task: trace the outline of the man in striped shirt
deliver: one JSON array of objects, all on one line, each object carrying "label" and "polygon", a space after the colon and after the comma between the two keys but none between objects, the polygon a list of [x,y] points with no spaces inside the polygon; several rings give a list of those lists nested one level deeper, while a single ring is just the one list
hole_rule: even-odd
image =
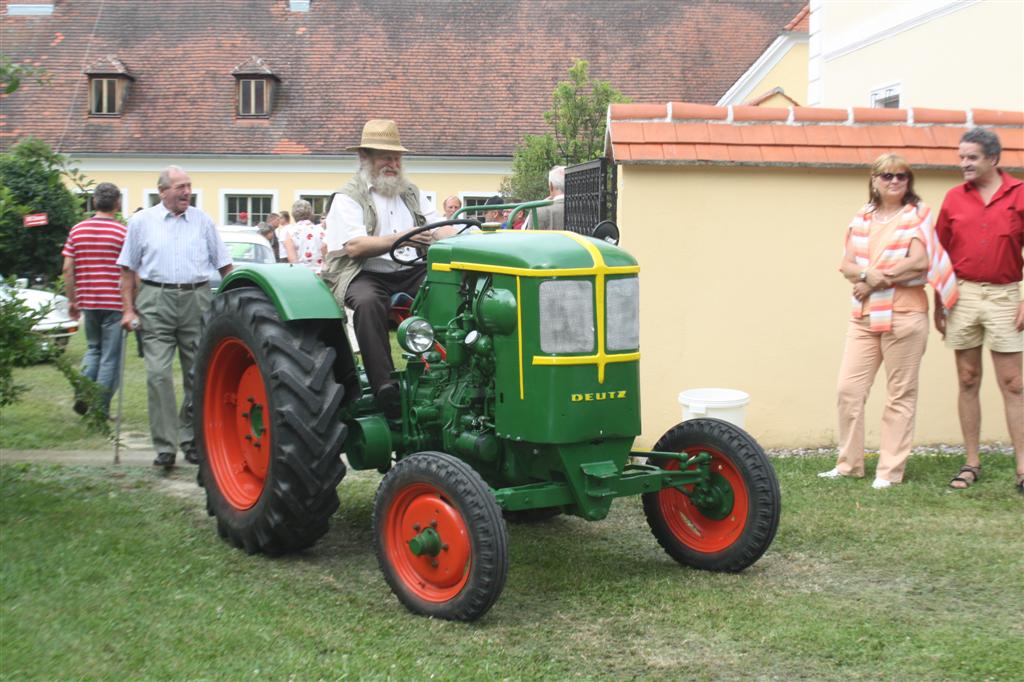
[{"label": "man in striped shirt", "polygon": [[[129,221],[127,237],[117,262],[121,267],[121,291],[124,308],[121,324],[124,329],[131,329],[136,322],[141,322],[147,371],[148,409],[152,440],[156,455],[153,465],[168,468],[173,467],[179,446],[189,463],[198,463],[190,406],[192,393],[192,369],[203,314],[211,306],[212,294],[208,281],[211,270],[217,270],[223,278],[232,270],[232,260],[210,217],[190,204],[192,187],[190,177],[178,166],[168,166],[157,180],[162,203],[136,213]],[[182,370],[184,398],[181,409],[177,409],[173,376],[173,360],[176,349]]]},{"label": "man in striped shirt", "polygon": [[[120,325],[122,314],[121,296],[119,288],[120,269],[116,262],[126,237],[126,227],[115,220],[115,215],[121,208],[121,193],[117,186],[107,182],[97,185],[93,195],[95,216],[77,224],[71,229],[63,249],[63,273],[71,316],[76,320],[83,316],[88,349],[83,358],[81,372],[87,378],[100,384],[105,389],[103,408],[108,412],[111,396],[117,387],[120,368],[122,335]],[[77,398],[73,410],[84,415],[89,405]]]}]

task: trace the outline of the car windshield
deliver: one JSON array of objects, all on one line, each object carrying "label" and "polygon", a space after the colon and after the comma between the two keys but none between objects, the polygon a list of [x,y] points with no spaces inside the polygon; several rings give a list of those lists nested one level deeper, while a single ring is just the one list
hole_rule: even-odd
[{"label": "car windshield", "polygon": [[231,257],[234,262],[257,263],[274,263],[275,259],[271,248],[265,245],[245,242],[233,242],[227,241],[226,244]]}]

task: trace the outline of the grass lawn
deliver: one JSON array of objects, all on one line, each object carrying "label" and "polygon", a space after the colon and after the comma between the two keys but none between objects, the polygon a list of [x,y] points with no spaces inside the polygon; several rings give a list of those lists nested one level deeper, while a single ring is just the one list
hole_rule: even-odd
[{"label": "grass lawn", "polygon": [[309,552],[277,559],[246,555],[218,539],[189,466],[165,476],[143,467],[65,467],[42,464],[9,464],[1,467],[0,538],[0,675],[6,679],[406,679],[870,679],[1020,679],[1024,634],[1024,499],[1012,491],[1013,462],[1006,455],[988,455],[985,480],[962,494],[943,489],[960,458],[914,456],[904,486],[875,492],[867,480],[821,481],[813,474],[832,465],[832,459],[813,457],[775,460],[783,491],[783,518],[775,543],[759,562],[740,575],[712,574],[681,568],[659,549],[646,526],[638,498],[618,500],[607,520],[593,524],[574,518],[510,527],[511,569],[505,592],[490,613],[475,624],[441,622],[410,615],[390,594],[376,566],[369,528],[377,474],[351,473],[339,487],[342,502],[328,535]]}]

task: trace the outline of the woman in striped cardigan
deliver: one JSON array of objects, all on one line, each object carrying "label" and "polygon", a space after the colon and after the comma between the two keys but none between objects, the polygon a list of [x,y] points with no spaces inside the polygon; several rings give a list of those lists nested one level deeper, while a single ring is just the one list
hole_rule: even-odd
[{"label": "woman in striped cardigan", "polygon": [[874,162],[869,183],[869,201],[856,215],[847,230],[844,256],[839,271],[852,284],[851,315],[838,382],[839,454],[835,468],[818,475],[823,478],[864,477],[864,416],[866,399],[877,371],[885,363],[887,394],[880,437],[880,455],[873,487],[879,490],[901,482],[913,439],[920,363],[925,351],[929,331],[928,300],[923,287],[927,280],[950,306],[956,301],[956,283],[950,261],[935,236],[930,210],[913,191],[914,175],[907,161],[896,154],[883,154]]}]

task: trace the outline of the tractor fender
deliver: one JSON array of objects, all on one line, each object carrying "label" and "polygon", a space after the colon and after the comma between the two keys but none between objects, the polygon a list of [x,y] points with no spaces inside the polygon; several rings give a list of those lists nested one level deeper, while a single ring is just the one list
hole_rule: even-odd
[{"label": "tractor fender", "polygon": [[289,264],[245,264],[235,267],[222,282],[219,291],[225,291],[240,287],[253,286],[260,288],[271,300],[283,321],[322,319],[345,320],[345,314],[324,282],[305,266]]}]

